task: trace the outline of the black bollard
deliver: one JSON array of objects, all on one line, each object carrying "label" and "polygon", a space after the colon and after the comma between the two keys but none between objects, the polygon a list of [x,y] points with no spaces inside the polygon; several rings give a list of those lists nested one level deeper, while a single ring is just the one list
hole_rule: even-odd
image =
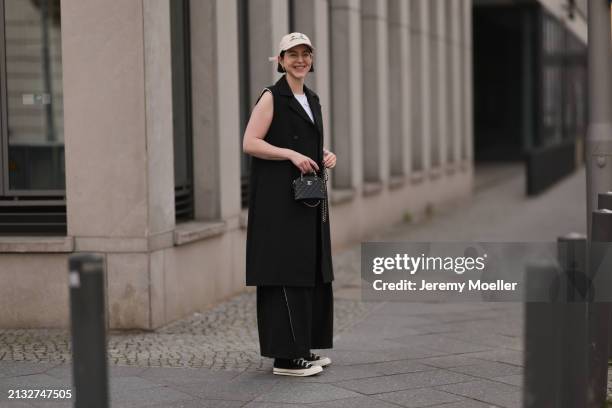
[{"label": "black bollard", "polygon": [[106,343],[106,327],[104,293],[104,266],[102,257],[94,254],[78,254],[70,257],[69,264],[70,304],[73,369],[73,381],[75,389],[75,408],[108,408],[108,385]]},{"label": "black bollard", "polygon": [[558,238],[557,244],[558,256],[558,265],[544,263],[527,265],[526,277],[525,332],[525,344],[524,351],[525,367],[523,408],[572,408],[585,407],[587,383],[587,361],[586,346],[587,320],[585,299],[587,295],[586,252],[586,235],[572,233]]},{"label": "black bollard", "polygon": [[[598,209],[603,210],[612,210],[612,192],[608,191],[610,192],[602,193],[598,194]],[[612,336],[609,336],[610,341],[609,346],[609,358],[612,358]],[[610,318],[610,327],[612,327],[612,312]]]},{"label": "black bollard", "polygon": [[612,210],[593,210],[591,220],[591,239],[589,251],[589,277],[592,282],[591,290],[589,296],[590,301],[587,305],[587,320],[588,329],[587,334],[588,372],[587,395],[587,408],[599,408],[605,405],[607,394],[607,380],[609,345],[610,303],[610,291],[612,283],[612,274],[609,254],[612,241]]},{"label": "black bollard", "polygon": [[590,285],[587,275],[587,236],[582,234],[572,233],[558,238],[558,260],[566,282],[565,302],[560,305],[560,314],[557,320],[560,325],[560,335],[558,341],[560,345],[560,355],[556,356],[560,363],[560,374],[558,386],[561,394],[561,404],[558,408],[571,408],[584,406],[586,401],[587,356],[585,345],[587,341],[587,309],[586,298]]},{"label": "black bollard", "polygon": [[561,305],[558,301],[560,292],[559,288],[560,284],[558,267],[554,263],[542,263],[526,265],[525,317],[524,361],[525,370],[523,382],[523,408],[558,408],[562,406],[562,395],[559,388],[561,367],[559,338],[561,337],[561,327],[559,323],[559,309]]}]

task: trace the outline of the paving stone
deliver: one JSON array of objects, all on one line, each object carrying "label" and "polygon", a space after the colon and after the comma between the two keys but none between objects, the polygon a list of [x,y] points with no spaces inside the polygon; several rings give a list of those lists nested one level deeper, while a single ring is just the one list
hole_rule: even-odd
[{"label": "paving stone", "polygon": [[240,401],[209,400],[195,399],[196,400],[183,401],[172,403],[168,403],[158,404],[147,406],[147,408],[238,408],[243,407],[244,402]]},{"label": "paving stone", "polygon": [[194,400],[193,396],[169,387],[157,387],[153,388],[133,389],[125,389],[111,390],[111,406],[114,408],[125,408],[148,407],[155,404],[162,405],[174,404],[180,402]]},{"label": "paving stone", "polygon": [[414,359],[443,355],[444,353],[439,352],[420,347],[396,347],[392,349],[386,349],[375,351],[358,351],[336,350],[331,350],[326,353],[336,365],[351,365],[358,364],[375,363],[399,360]]},{"label": "paving stone", "polygon": [[435,368],[427,365],[422,364],[414,360],[395,360],[386,362],[370,364],[368,366],[369,369],[380,374],[388,375],[397,374],[409,373],[422,371],[435,370]]},{"label": "paving stone", "polygon": [[511,385],[513,385],[519,387],[523,387],[523,376],[522,374],[518,374],[516,375],[512,375],[492,378],[492,380],[505,383]]},{"label": "paving stone", "polygon": [[113,377],[109,378],[109,386],[111,391],[134,390],[150,388],[159,387],[165,385],[158,382],[151,381],[140,377],[130,376],[125,376],[123,377]]},{"label": "paving stone", "polygon": [[450,354],[475,352],[491,350],[491,347],[474,344],[446,337],[444,334],[437,334],[433,335],[412,335],[389,339],[394,342],[405,344],[420,345],[433,350],[443,352]]},{"label": "paving stone", "polygon": [[65,401],[38,401],[34,400],[36,401],[31,402],[31,407],[42,408],[72,408],[73,406],[73,402]]},{"label": "paving stone", "polygon": [[0,361],[0,378],[5,377],[12,377],[43,373],[47,371],[52,369],[58,365],[57,363],[35,363],[20,361]]},{"label": "paving stone", "polygon": [[[260,402],[253,401],[243,406],[243,408],[306,408],[311,407],[310,405],[287,403]],[[320,406],[319,404],[316,405]]]},{"label": "paving stone", "polygon": [[310,405],[312,407],[316,406],[318,408],[397,408],[397,405],[389,403],[367,396],[360,396],[358,397],[348,398],[329,401],[314,404]]},{"label": "paving stone", "polygon": [[508,408],[520,407],[522,398],[520,388],[496,382],[484,380],[465,382],[466,383],[453,384],[436,387],[436,389],[470,398],[487,403],[493,404]]},{"label": "paving stone", "polygon": [[173,387],[176,389],[202,399],[216,399],[240,401],[251,401],[255,399],[260,395],[265,393],[272,389],[275,384],[279,381],[279,376],[274,376],[270,373],[246,372],[229,381],[205,382],[177,385]]},{"label": "paving stone", "polygon": [[480,402],[473,400],[465,400],[465,401],[447,404],[444,404],[432,406],[432,408],[499,408],[499,406],[491,404]]},{"label": "paving stone", "polygon": [[462,356],[456,355],[447,355],[449,356],[435,357],[416,360],[420,363],[431,366],[441,368],[448,368],[457,367],[482,363],[482,360],[477,359],[473,359]]},{"label": "paving stone", "polygon": [[518,351],[501,349],[502,350],[494,350],[482,352],[468,353],[462,354],[463,357],[479,359],[497,362],[504,363],[517,366],[523,366],[524,363],[523,358],[523,353]]},{"label": "paving stone", "polygon": [[25,402],[21,401],[4,401],[0,399],[0,408],[30,408],[34,405],[31,405]]},{"label": "paving stone", "polygon": [[46,371],[45,373],[53,377],[67,382],[72,383],[72,366],[65,364],[60,364]]},{"label": "paving stone", "polygon": [[141,372],[139,376],[154,382],[159,382],[167,384],[181,384],[198,383],[224,381],[228,381],[234,378],[240,374],[240,372],[232,371],[225,371],[205,369],[175,368],[148,368]]},{"label": "paving stone", "polygon": [[451,371],[458,372],[482,378],[491,379],[497,377],[503,377],[522,373],[522,367],[496,362],[487,362],[479,364],[451,368]]},{"label": "paving stone", "polygon": [[448,384],[469,381],[473,380],[473,377],[441,370],[428,371],[405,374],[401,374],[365,379],[352,380],[343,382],[336,383],[336,385],[368,395],[396,391],[415,388],[432,387],[443,384]]},{"label": "paving stone", "polygon": [[292,381],[284,381],[273,386],[274,387],[255,399],[255,401],[264,402],[301,403],[317,403],[327,401],[359,396],[359,394],[330,384],[320,384],[314,383],[308,384]]},{"label": "paving stone", "polygon": [[[453,332],[446,334],[446,337],[452,338],[490,347],[497,348],[501,347],[519,351],[523,350],[523,338],[521,334],[515,332],[512,336],[496,333],[483,334],[482,332],[476,333],[464,331],[465,332]],[[523,320],[519,318],[518,320]]]},{"label": "paving stone", "polygon": [[451,333],[455,333],[459,330],[456,326],[452,327],[446,324],[427,324],[429,325],[424,325],[411,328],[411,332],[406,334],[419,335],[438,334]]},{"label": "paving stone", "polygon": [[405,407],[414,408],[430,406],[434,405],[465,400],[463,398],[454,394],[451,394],[431,389],[413,389],[381,394],[377,394],[375,398],[394,403]]},{"label": "paving stone", "polygon": [[333,361],[331,365],[325,368],[323,372],[317,375],[309,377],[305,377],[300,379],[301,382],[330,383],[362,378],[366,378],[380,376],[384,374],[372,368],[372,365],[369,364],[361,366],[350,366],[336,365]]}]

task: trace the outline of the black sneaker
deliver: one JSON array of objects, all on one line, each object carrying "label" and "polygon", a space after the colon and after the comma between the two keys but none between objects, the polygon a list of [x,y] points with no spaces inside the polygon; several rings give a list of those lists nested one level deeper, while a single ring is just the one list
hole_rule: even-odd
[{"label": "black sneaker", "polygon": [[297,359],[275,359],[273,367],[273,374],[279,375],[298,376],[302,377],[315,375],[323,370],[321,366],[311,364],[302,358]]},{"label": "black sneaker", "polygon": [[313,365],[324,367],[330,365],[331,363],[331,359],[327,357],[317,355],[311,352],[309,356],[305,357],[304,360],[305,360]]}]

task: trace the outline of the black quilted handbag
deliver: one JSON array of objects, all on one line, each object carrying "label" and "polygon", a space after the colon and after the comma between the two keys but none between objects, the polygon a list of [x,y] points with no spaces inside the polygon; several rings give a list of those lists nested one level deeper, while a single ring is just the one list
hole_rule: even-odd
[{"label": "black quilted handbag", "polygon": [[324,169],[324,178],[319,177],[316,173],[312,173],[312,175],[301,175],[293,181],[294,199],[310,207],[316,207],[323,202],[324,206],[323,221],[326,221],[327,205],[327,190],[326,186],[327,174]]}]

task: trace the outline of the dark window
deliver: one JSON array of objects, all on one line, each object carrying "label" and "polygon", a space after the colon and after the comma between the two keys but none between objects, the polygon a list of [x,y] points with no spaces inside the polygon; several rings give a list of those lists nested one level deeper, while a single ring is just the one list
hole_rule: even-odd
[{"label": "dark window", "polygon": [[240,135],[241,175],[241,204],[242,208],[246,208],[248,204],[249,171],[250,165],[250,157],[242,152],[242,139],[249,117],[251,109],[250,81],[249,70],[250,63],[249,52],[249,35],[248,12],[248,0],[238,0],[239,52],[239,77],[240,83],[239,87],[240,97]]},{"label": "dark window", "polygon": [[0,233],[4,235],[19,234],[66,234],[64,140],[60,0],[0,0],[0,114],[1,120],[0,143]]},{"label": "dark window", "polygon": [[586,76],[587,51],[586,46],[579,40],[553,16],[542,9],[541,26],[541,104],[542,116],[540,120],[541,133],[538,142],[539,147],[557,144],[566,139],[573,139],[583,137],[586,130],[586,112],[587,89]]},{"label": "dark window", "polygon": [[295,0],[288,0],[288,18],[289,32],[294,32],[295,30]]},{"label": "dark window", "polygon": [[189,11],[188,0],[171,0],[171,40],[172,74],[173,122],[174,162],[175,194],[176,221],[186,221],[194,218],[192,139],[191,112],[191,91],[190,58]]},{"label": "dark window", "polygon": [[423,130],[422,87],[422,34],[422,28],[420,24],[420,13],[422,5],[419,0],[412,0],[410,4],[411,56],[411,121],[412,143],[411,147],[412,155],[412,170],[417,171],[423,170],[423,154],[422,150],[423,142]]},{"label": "dark window", "polygon": [[447,121],[448,125],[445,137],[447,150],[446,155],[446,159],[447,163],[455,163],[455,136],[458,131],[457,123],[455,125],[454,109],[455,85],[453,75],[455,71],[454,49],[456,46],[453,31],[457,23],[451,7],[452,3],[444,3],[445,13],[445,19],[446,35],[442,43],[446,50],[446,77],[447,81],[446,86],[447,93],[445,97],[447,102],[446,109]]},{"label": "dark window", "polygon": [[439,84],[440,62],[440,58],[439,51],[442,46],[439,36],[438,10],[441,5],[437,0],[433,1],[428,1],[429,9],[429,30],[430,40],[428,44],[429,47],[431,68],[429,74],[430,109],[431,115],[430,149],[431,167],[434,168],[440,166],[440,139],[441,135],[440,128],[440,114],[439,109],[441,101],[439,95],[440,88]]},{"label": "dark window", "polygon": [[542,125],[541,145],[549,145],[559,143],[563,136],[563,78],[564,29],[556,19],[544,12],[542,19]]}]

